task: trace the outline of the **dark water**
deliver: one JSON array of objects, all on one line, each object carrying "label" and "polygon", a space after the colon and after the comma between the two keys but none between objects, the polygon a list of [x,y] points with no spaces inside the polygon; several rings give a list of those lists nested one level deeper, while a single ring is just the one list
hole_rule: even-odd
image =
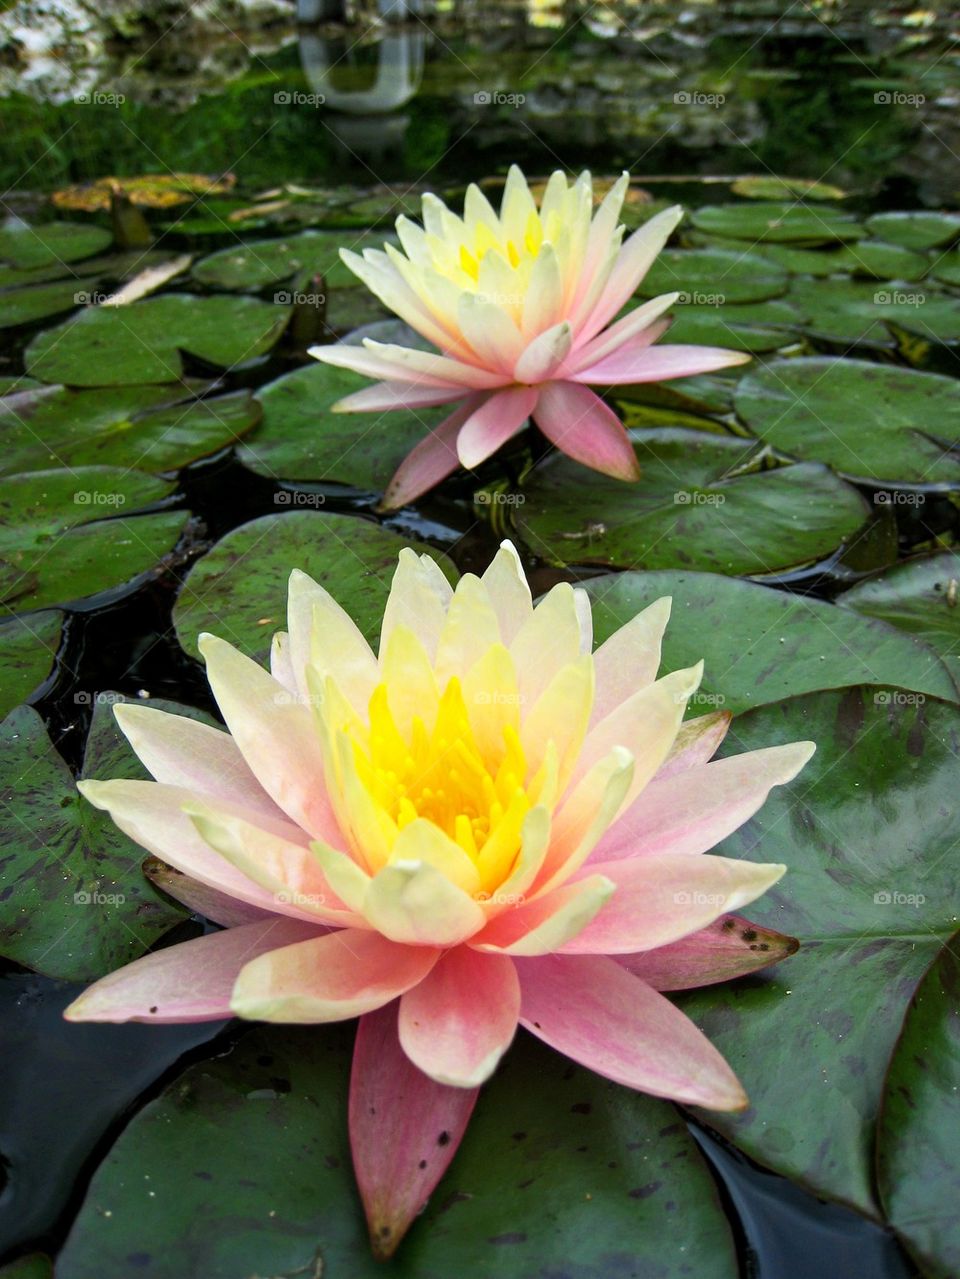
[{"label": "dark water", "polygon": [[[898,12],[869,4],[832,10],[744,3],[723,6],[457,7],[443,13],[408,13],[404,23],[387,29],[370,16],[348,28],[335,20],[296,28],[294,11],[279,4],[263,22],[140,15],[121,39],[105,18],[92,39],[93,56],[76,57],[68,40],[29,74],[11,53],[11,15],[0,15],[0,179],[9,209],[30,209],[40,192],[110,173],[233,171],[246,194],[294,183],[405,188],[500,172],[514,160],[533,173],[586,164],[601,173],[627,168],[651,181],[668,177],[674,198],[713,176],[775,173],[824,180],[860,192],[865,208],[902,207],[956,201],[960,144],[946,17],[911,27]],[[11,968],[1,975],[0,1258],[60,1246],[97,1163],[132,1113],[219,1035],[241,1033],[220,1027],[67,1026],[59,1017],[75,988]],[[212,709],[199,666],[181,652],[170,629],[170,610],[184,565],[133,593],[116,592],[71,612],[57,674],[34,698],[67,762],[78,764],[89,711],[73,699],[77,691],[141,691]],[[840,1206],[825,1205],[695,1127],[738,1233],[745,1278],[792,1279],[848,1275],[908,1279],[914,1272],[889,1234]],[[275,511],[276,485],[247,473],[226,455],[189,468],[181,477],[181,503],[199,517],[198,548],[248,519]],[[447,549],[463,569],[486,561],[495,542],[491,529],[477,529],[455,481],[389,525]],[[373,497],[326,487],[327,509],[372,518]],[[828,595],[836,584],[830,566],[817,566],[783,585]],[[281,371],[273,361],[232,380],[261,384]],[[925,527],[900,530],[908,543],[930,536]],[[543,590],[555,575],[540,568],[533,580]],[[225,233],[187,248],[231,242]],[[5,353],[15,365],[24,334]]]}]

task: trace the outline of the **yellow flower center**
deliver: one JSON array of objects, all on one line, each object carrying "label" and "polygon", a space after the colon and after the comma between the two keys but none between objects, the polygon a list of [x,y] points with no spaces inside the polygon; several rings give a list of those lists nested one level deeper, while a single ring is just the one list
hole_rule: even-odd
[{"label": "yellow flower center", "polygon": [[535,258],[539,252],[545,238],[544,228],[538,212],[530,212],[524,233],[519,243],[512,239],[501,240],[486,223],[477,223],[472,243],[462,242],[459,248],[459,266],[473,281],[478,282],[481,263],[485,255],[492,250],[500,253],[515,269],[524,257]]}]

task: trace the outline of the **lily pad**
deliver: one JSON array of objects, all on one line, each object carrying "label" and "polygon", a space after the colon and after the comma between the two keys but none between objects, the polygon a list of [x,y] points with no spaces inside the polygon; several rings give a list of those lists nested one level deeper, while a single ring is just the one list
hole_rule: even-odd
[{"label": "lily pad", "polygon": [[107,176],[90,183],[73,185],[53,193],[50,200],[56,207],[90,212],[110,209],[113,197],[120,194],[136,206],[152,208],[168,208],[186,203],[200,195],[213,195],[229,192],[235,184],[235,177],[231,174],[214,177],[209,175],[185,173],[164,173],[125,177]]},{"label": "lily pad", "polygon": [[955,935],[940,951],[913,996],[890,1067],[878,1139],[878,1172],[882,1197],[890,1221],[929,1279],[952,1279],[960,1270],[960,1229],[956,1209],[960,1192],[955,1137],[960,1121],[960,963],[957,947],[960,935]]},{"label": "lily pad", "polygon": [[[140,871],[145,852],[125,836],[106,814],[98,811],[78,794],[72,774],[54,747],[37,712],[26,706],[13,710],[0,727],[0,820],[4,853],[0,874],[0,954],[49,976],[69,980],[92,980],[138,957],[185,914],[181,909],[160,897]],[[81,776],[101,779],[148,776],[113,724],[112,702],[121,699],[112,694],[107,700],[98,700]]]},{"label": "lily pad", "polygon": [[680,291],[686,300],[696,305],[699,298],[718,298],[730,304],[760,301],[783,293],[787,284],[787,273],[758,254],[718,249],[666,249],[657,257],[641,284],[639,291],[645,298]]},{"label": "lily pad", "polygon": [[55,221],[33,226],[20,222],[8,223],[0,228],[0,259],[12,266],[20,268],[42,267],[55,263],[68,263],[92,256],[106,248],[113,241],[111,232],[100,227],[87,224]]},{"label": "lily pad", "polygon": [[254,1275],[326,1274],[365,1279],[394,1275],[398,1279],[527,1279],[536,1274],[592,1279],[600,1275],[655,1275],[660,1279],[733,1279],[739,1273],[733,1243],[709,1172],[674,1108],[591,1075],[522,1035],[483,1092],[457,1157],[391,1263],[373,1261],[353,1183],[345,1120],[351,1034],[345,1027],[255,1027],[228,1054],[193,1066],[131,1120],[97,1173],[57,1264],[58,1279],[133,1279],[144,1272],[138,1260],[146,1255],[152,1279],[217,1275],[219,1279],[247,1279]]},{"label": "lily pad", "polygon": [[175,547],[187,518],[182,510],[138,516],[135,510],[156,502],[172,492],[172,483],[119,467],[84,467],[11,476],[0,480],[0,597],[21,611],[76,600],[122,584],[152,568]]},{"label": "lily pad", "polygon": [[929,211],[877,213],[867,220],[867,226],[871,234],[880,239],[915,250],[934,248],[949,244],[960,237],[960,214]]},{"label": "lily pad", "polygon": [[46,382],[58,382],[73,386],[115,386],[179,380],[183,372],[181,350],[225,369],[243,363],[270,350],[283,331],[289,316],[288,308],[252,298],[226,296],[198,297],[186,294],[167,294],[122,307],[89,307],[59,326],[40,333],[28,347],[25,358],[28,372]]},{"label": "lily pad", "polygon": [[868,239],[843,247],[839,254],[842,264],[840,269],[848,271],[853,275],[862,275],[884,280],[914,281],[923,277],[929,268],[930,262],[926,256],[903,246]]},{"label": "lily pad", "polygon": [[76,280],[71,279],[19,288],[9,288],[0,293],[0,328],[15,327],[70,310],[83,303]]},{"label": "lily pad", "polygon": [[691,222],[700,230],[732,239],[784,243],[825,243],[860,239],[867,233],[853,215],[836,211],[832,208],[814,207],[792,202],[757,202],[748,204],[735,203],[703,207],[691,213]]},{"label": "lily pad", "polygon": [[731,185],[731,189],[735,194],[751,199],[769,201],[800,197],[817,200],[838,200],[846,198],[848,193],[838,186],[817,180],[759,175],[738,178]]},{"label": "lily pad", "polygon": [[593,603],[595,643],[600,643],[645,607],[665,595],[674,600],[664,644],[664,670],[680,669],[705,659],[705,679],[694,699],[694,712],[699,714],[715,707],[736,714],[781,699],[818,690],[865,684],[883,685],[894,681],[907,690],[955,701],[960,700],[957,684],[932,647],[876,619],[853,618],[829,602],[774,590],[762,585],[709,573],[631,572],[593,578],[583,584]]},{"label": "lily pad", "polygon": [[268,653],[273,632],[285,629],[287,581],[292,570],[299,568],[320,582],[346,610],[370,641],[375,644],[399,551],[404,545],[433,556],[452,580],[457,571],[442,553],[358,517],[322,514],[316,511],[292,510],[287,513],[263,516],[233,529],[193,566],[181,589],[172,613],[180,645],[196,656],[198,634],[213,631],[248,654],[262,660]]},{"label": "lily pad", "polygon": [[[339,254],[340,248],[349,248],[359,252],[370,239],[369,233],[308,231],[293,237],[256,241],[221,250],[205,258],[195,265],[192,272],[194,279],[204,284],[228,290],[256,290],[291,278],[305,272],[315,275],[322,275],[327,288],[357,284],[357,279],[341,260]],[[379,235],[376,247],[381,247],[385,237]]]},{"label": "lily pad", "polygon": [[960,675],[960,559],[955,552],[946,552],[896,565],[856,585],[839,596],[836,602],[842,607],[886,622],[922,639],[939,654],[955,676]]},{"label": "lily pad", "polygon": [[255,433],[243,443],[238,453],[239,459],[257,474],[294,480],[334,481],[382,492],[399,464],[430,428],[448,415],[449,409],[368,414],[332,413],[329,407],[344,396],[369,385],[369,380],[354,373],[316,362],[284,375],[257,392],[264,416]]},{"label": "lily pad", "polygon": [[736,387],[735,410],[751,431],[775,448],[794,457],[825,462],[847,475],[867,480],[909,483],[960,483],[960,460],[945,453],[945,446],[960,441],[960,400],[955,379],[899,367],[854,360],[817,357],[776,362],[747,374]]},{"label": "lily pad", "polygon": [[753,711],[735,721],[723,753],[732,754],[800,739],[815,740],[818,751],[794,782],[775,789],[759,814],[717,848],[723,855],[787,863],[785,880],[751,907],[752,918],[800,938],[800,952],[770,974],[679,998],[685,1009],[701,1025],[740,1076],[753,1105],[740,1117],[709,1115],[704,1119],[761,1163],[809,1187],[817,1195],[846,1202],[870,1216],[880,1216],[873,1171],[874,1133],[887,1069],[911,995],[939,949],[955,930],[960,871],[956,856],[956,744],[960,723],[958,707],[900,689],[871,687],[808,694]]},{"label": "lily pad", "polygon": [[48,679],[61,643],[64,615],[58,609],[36,613],[23,617],[7,617],[0,621],[0,715],[5,716],[15,707],[24,701]]},{"label": "lily pad", "polygon": [[676,308],[668,339],[672,343],[717,345],[736,350],[759,353],[775,350],[787,344],[793,337],[800,318],[787,300],[772,299],[751,304],[689,305]]},{"label": "lily pad", "polygon": [[862,524],[868,512],[862,497],[821,465],[807,464],[726,477],[727,472],[745,464],[756,443],[676,428],[630,433],[643,473],[638,483],[624,483],[588,470],[556,453],[535,469],[512,516],[520,536],[532,553],[555,564],[598,564],[610,567],[655,569],[678,568],[738,574],[761,574],[816,560],[832,552]]},{"label": "lily pad", "polygon": [[960,287],[960,252],[955,251],[950,254],[944,256],[936,262],[931,271],[931,276],[937,280],[951,286]]},{"label": "lily pad", "polygon": [[260,408],[249,391],[240,391],[212,399],[185,399],[186,389],[163,384],[75,391],[62,387],[47,387],[0,401],[0,424],[5,444],[2,466],[5,471],[42,470],[53,464],[72,467],[98,464],[133,467],[139,470],[172,471],[240,440],[260,419]]},{"label": "lily pad", "polygon": [[931,289],[925,285],[906,282],[867,283],[836,279],[810,281],[794,280],[788,297],[801,316],[804,327],[819,337],[850,343],[861,342],[894,345],[888,322],[934,342],[960,342],[960,312],[955,298]]}]

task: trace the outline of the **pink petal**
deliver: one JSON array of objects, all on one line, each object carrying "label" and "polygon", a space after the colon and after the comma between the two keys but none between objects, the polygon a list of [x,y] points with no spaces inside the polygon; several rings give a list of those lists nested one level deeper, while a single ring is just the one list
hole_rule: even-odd
[{"label": "pink petal", "polygon": [[797,951],[799,943],[793,938],[755,924],[737,915],[725,915],[704,929],[657,949],[617,956],[617,962],[656,990],[676,990],[700,987],[738,978],[778,962]]},{"label": "pink petal", "polygon": [[396,1006],[391,1004],[361,1017],[355,1043],[349,1101],[349,1126],[354,1169],[368,1224],[372,1249],[379,1260],[389,1259],[447,1169],[463,1137],[479,1092],[477,1088],[456,1088],[438,1084],[416,1068],[401,1048],[398,1037]]},{"label": "pink petal", "polygon": [[656,775],[656,780],[664,780],[710,760],[723,741],[732,719],[732,713],[720,711],[686,721],[681,725],[669,754]]},{"label": "pink petal", "polygon": [[344,1020],[375,1010],[422,981],[442,953],[434,948],[399,945],[371,931],[344,929],[259,956],[241,970],[234,986],[230,1008],[239,1016],[257,1020],[311,1024]]},{"label": "pink petal", "polygon": [[631,235],[619,252],[599,299],[581,327],[581,339],[585,341],[592,337],[614,318],[632,295],[682,217],[682,208],[674,206],[656,215]]},{"label": "pink petal", "polygon": [[572,332],[568,321],[563,321],[534,338],[519,357],[514,372],[515,380],[520,383],[538,384],[550,378],[568,355],[572,342]]},{"label": "pink petal", "polygon": [[461,427],[482,402],[481,397],[469,396],[439,425],[430,429],[428,433],[405,458],[390,481],[381,504],[383,510],[393,510],[415,500],[458,468],[457,439]]},{"label": "pink petal", "polygon": [[652,853],[647,856],[611,862],[588,862],[587,873],[609,879],[617,889],[598,915],[587,926],[557,949],[576,954],[620,954],[656,948],[707,926],[723,914],[733,912],[756,899],[781,878],[787,868],[783,865],[754,863],[710,855],[703,857]]},{"label": "pink petal", "polygon": [[656,776],[627,811],[609,828],[594,853],[594,861],[607,861],[644,856],[648,853],[680,855],[700,854],[712,848],[755,814],[765,801],[772,787],[792,780],[809,759],[815,748],[813,743],[803,742],[749,752],[701,765],[663,780]]},{"label": "pink petal", "polygon": [[462,395],[466,389],[480,389],[493,387],[502,383],[502,377],[489,371],[447,356],[406,348],[393,344],[382,344],[366,338],[362,347],[345,344],[312,348],[309,353],[322,362],[335,366],[347,368],[378,380],[423,387],[452,388]]},{"label": "pink petal", "polygon": [[335,412],[380,412],[436,406],[452,402],[460,398],[464,393],[463,387],[416,387],[397,382],[380,382],[342,398],[331,407]]},{"label": "pink petal", "polygon": [[446,951],[424,980],[400,998],[399,1035],[404,1052],[419,1069],[437,1082],[461,1088],[475,1088],[489,1078],[515,1035],[520,1007],[520,989],[513,961],[504,955],[483,954],[462,945]]},{"label": "pink petal", "polygon": [[637,690],[653,683],[660,667],[662,639],[670,616],[671,602],[667,596],[656,601],[636,615],[601,644],[594,654],[596,688],[590,726],[597,725]]},{"label": "pink petal", "polygon": [[143,867],[146,877],[164,892],[192,912],[200,915],[225,928],[235,928],[243,925],[282,917],[278,912],[244,902],[217,890],[157,860],[147,862]]},{"label": "pink petal", "polygon": [[690,1020],[661,995],[606,956],[549,956],[518,962],[522,995],[521,1024],[555,1049],[597,1073],[620,1084],[658,1096],[720,1110],[740,1110],[747,1105],[747,1097],[726,1062]]},{"label": "pink petal", "polygon": [[65,1010],[66,1020],[112,1022],[142,1021],[158,1024],[208,1021],[231,1017],[230,998],[236,977],[247,962],[268,951],[322,935],[326,929],[295,920],[276,917],[187,941],[147,955],[110,974],[91,986]]},{"label": "pink petal", "polygon": [[523,427],[537,403],[538,391],[534,387],[516,386],[494,393],[476,409],[463,425],[457,438],[457,450],[461,464],[468,468],[475,468]]},{"label": "pink petal", "polygon": [[560,449],[575,460],[615,478],[632,481],[639,478],[640,471],[634,450],[619,418],[602,400],[591,391],[572,382],[551,382],[543,385],[534,413],[534,420],[544,434]]},{"label": "pink petal", "polygon": [[470,939],[470,946],[486,951],[512,955],[535,956],[552,953],[578,935],[604,910],[613,890],[612,882],[600,875],[592,875],[550,890],[542,895],[505,910],[490,921],[485,928]]},{"label": "pink petal", "polygon": [[641,342],[635,342],[626,345],[607,357],[580,369],[570,376],[573,381],[609,385],[640,383],[667,380],[711,371],[748,362],[751,357],[747,354],[722,348],[683,344],[651,346]]},{"label": "pink petal", "polygon": [[566,377],[611,355],[628,342],[649,346],[668,328],[669,321],[659,319],[680,295],[676,293],[662,295],[640,305],[584,345],[574,348],[574,352],[565,362],[562,376]]}]

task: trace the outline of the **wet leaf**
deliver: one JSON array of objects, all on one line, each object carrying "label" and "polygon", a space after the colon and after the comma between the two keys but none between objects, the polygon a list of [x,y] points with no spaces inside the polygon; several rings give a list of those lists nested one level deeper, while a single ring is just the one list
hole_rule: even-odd
[{"label": "wet leaf", "polygon": [[396,237],[372,236],[367,232],[339,231],[335,232],[307,231],[296,236],[278,239],[256,241],[223,249],[201,260],[193,267],[192,277],[202,284],[230,290],[255,290],[305,274],[321,275],[326,289],[357,285],[357,279],[339,257],[341,247],[359,253],[366,247],[382,248],[385,238],[396,243]]},{"label": "wet leaf", "polygon": [[820,181],[798,178],[784,178],[773,176],[760,175],[740,177],[731,184],[731,189],[735,194],[751,199],[768,201],[794,199],[798,197],[816,200],[838,200],[846,198],[848,193],[838,186]]},{"label": "wet leaf", "polygon": [[683,250],[667,249],[660,253],[641,283],[639,291],[644,297],[653,297],[664,293],[681,292],[685,300],[696,305],[701,298],[720,298],[731,304],[760,301],[777,296],[785,291],[787,284],[787,273],[760,255],[732,250],[706,249]]},{"label": "wet leaf", "polygon": [[916,250],[940,247],[960,238],[960,214],[920,210],[909,212],[893,212],[873,214],[867,221],[867,226],[871,234],[882,240]]},{"label": "wet leaf", "polygon": [[892,323],[929,341],[952,342],[960,340],[960,310],[952,296],[932,290],[927,285],[902,282],[868,283],[836,279],[809,281],[795,279],[787,297],[800,315],[804,327],[818,337],[848,343],[867,343],[891,346],[895,343],[886,323]]},{"label": "wet leaf", "polygon": [[677,307],[666,340],[671,343],[685,343],[722,346],[730,349],[758,353],[779,349],[793,340],[799,316],[787,300],[772,299],[751,304],[691,305]]},{"label": "wet leaf", "polygon": [[27,269],[70,263],[88,257],[105,249],[112,239],[111,233],[103,228],[87,224],[55,221],[33,226],[19,221],[0,227],[0,259],[13,267]]},{"label": "wet leaf", "polygon": [[825,207],[813,207],[791,201],[743,204],[737,203],[702,207],[691,214],[691,221],[696,228],[716,235],[742,240],[788,243],[823,243],[861,239],[866,233],[853,215]]},{"label": "wet leaf", "polygon": [[78,285],[76,279],[7,289],[0,293],[0,328],[15,327],[70,310],[81,304],[78,300]]},{"label": "wet leaf", "polygon": [[64,616],[58,609],[30,614],[25,617],[6,617],[0,620],[0,715],[5,716],[15,707],[32,695],[50,676],[61,641]]}]

